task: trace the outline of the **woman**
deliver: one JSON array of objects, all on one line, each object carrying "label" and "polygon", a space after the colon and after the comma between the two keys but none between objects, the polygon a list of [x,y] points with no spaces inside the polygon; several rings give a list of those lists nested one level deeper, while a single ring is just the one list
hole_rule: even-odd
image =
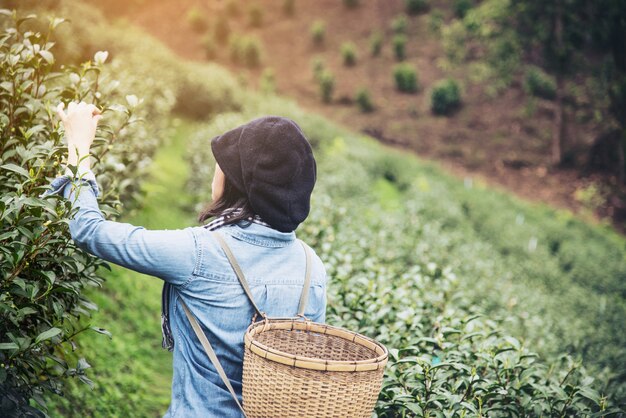
[{"label": "woman", "polygon": [[[294,231],[309,214],[310,197],[316,178],[316,165],[310,145],[296,123],[286,118],[273,116],[256,119],[212,139],[211,144],[216,163],[212,187],[212,203],[200,216],[201,222],[213,218],[207,225],[175,230],[147,230],[142,227],[105,220],[97,205],[98,188],[90,168],[89,150],[101,115],[93,104],[71,102],[66,113],[62,102],[56,110],[64,125],[68,144],[68,165],[79,166],[76,178],[69,172],[53,181],[51,192],[60,192],[79,209],[70,223],[70,232],[77,245],[86,251],[111,262],[164,280],[163,303],[163,345],[174,352],[172,399],[166,417],[241,417],[241,412],[205,353],[182,308],[183,302],[198,320],[206,336],[212,345],[240,401],[243,357],[243,335],[254,314],[253,306],[245,294],[225,254],[211,231],[217,231],[232,250],[250,286],[254,301],[269,317],[292,317],[296,315],[305,275],[305,247],[299,244]],[[325,322],[326,292],[326,274],[322,261],[313,252],[308,304],[304,316],[316,322]]]}]

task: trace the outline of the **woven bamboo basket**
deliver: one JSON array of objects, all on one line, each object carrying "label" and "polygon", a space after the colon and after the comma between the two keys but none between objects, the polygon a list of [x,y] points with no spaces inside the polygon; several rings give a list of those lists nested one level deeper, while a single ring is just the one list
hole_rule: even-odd
[{"label": "woven bamboo basket", "polygon": [[372,339],[346,329],[295,318],[285,319],[266,318],[251,325],[246,331],[243,370],[243,404],[247,417],[281,418],[298,417],[370,417],[381,389],[384,369],[388,358],[387,348]]}]

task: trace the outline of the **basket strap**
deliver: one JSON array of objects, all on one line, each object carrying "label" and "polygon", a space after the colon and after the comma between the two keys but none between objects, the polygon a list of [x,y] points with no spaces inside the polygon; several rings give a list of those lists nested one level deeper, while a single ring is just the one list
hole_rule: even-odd
[{"label": "basket strap", "polygon": [[266,314],[259,309],[254,300],[250,289],[243,273],[231,250],[221,235],[216,231],[212,231],[212,233],[218,242],[225,253],[237,277],[247,296],[257,312],[261,317],[265,318]]},{"label": "basket strap", "polygon": [[243,408],[237,397],[235,392],[227,376],[218,359],[216,354],[194,315],[190,311],[182,299],[179,299],[187,317],[191,324],[193,329],[201,343],[207,355],[238,406],[245,418],[247,417]]},{"label": "basket strap", "polygon": [[297,315],[304,317],[304,313],[308,300],[308,295],[310,283],[311,269],[311,252],[309,248],[301,241],[300,242],[305,251],[306,257],[306,266],[304,286],[302,291]]}]

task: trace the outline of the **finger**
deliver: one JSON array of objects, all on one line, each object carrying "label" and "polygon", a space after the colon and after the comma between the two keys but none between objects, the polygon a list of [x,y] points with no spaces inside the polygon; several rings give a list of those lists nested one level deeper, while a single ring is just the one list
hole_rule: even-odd
[{"label": "finger", "polygon": [[56,112],[62,122],[65,123],[66,121],[66,115],[64,111],[63,111],[65,104],[62,102],[58,104],[56,108]]},{"label": "finger", "polygon": [[69,114],[70,113],[74,111],[75,111],[76,107],[77,107],[77,103],[73,101],[71,101],[68,105],[67,113]]},{"label": "finger", "polygon": [[96,115],[101,113],[101,111],[93,104],[88,104],[87,107],[91,112],[92,115]]}]

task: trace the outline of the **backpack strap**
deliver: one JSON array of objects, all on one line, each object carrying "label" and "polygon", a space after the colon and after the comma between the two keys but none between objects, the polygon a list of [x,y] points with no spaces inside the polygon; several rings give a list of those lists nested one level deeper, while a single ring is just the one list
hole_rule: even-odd
[{"label": "backpack strap", "polygon": [[306,259],[305,275],[305,279],[301,296],[297,315],[306,319],[304,314],[308,300],[308,296],[311,276],[311,250],[303,242],[299,240],[305,251]]},{"label": "backpack strap", "polygon": [[247,416],[241,404],[238,399],[234,390],[211,345],[196,319],[182,299],[179,299],[187,317],[191,324],[194,331],[201,343],[207,355],[224,383],[243,414],[247,418]]}]

